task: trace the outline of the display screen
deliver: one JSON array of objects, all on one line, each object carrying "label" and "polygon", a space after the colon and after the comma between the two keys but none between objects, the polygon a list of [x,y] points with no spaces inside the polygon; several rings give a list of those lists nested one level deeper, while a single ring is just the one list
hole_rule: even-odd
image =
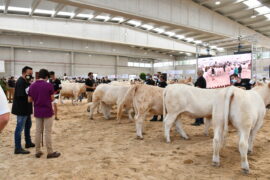
[{"label": "display screen", "polygon": [[199,58],[198,61],[198,68],[203,70],[204,72],[204,77],[206,80],[207,84],[207,88],[217,88],[225,86],[230,85],[230,77],[232,74],[236,74],[242,78],[242,79],[247,78],[251,79],[251,55],[250,53],[248,54],[231,55],[225,56],[211,57],[203,58]]}]

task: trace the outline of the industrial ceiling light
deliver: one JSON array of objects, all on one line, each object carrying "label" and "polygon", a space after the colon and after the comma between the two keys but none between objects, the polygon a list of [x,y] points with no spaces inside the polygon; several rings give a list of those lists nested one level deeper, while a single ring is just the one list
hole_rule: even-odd
[{"label": "industrial ceiling light", "polygon": [[99,15],[94,18],[96,19],[103,20],[105,22],[109,20],[111,18],[109,16]]},{"label": "industrial ceiling light", "polygon": [[139,21],[133,20],[128,21],[127,23],[135,26],[136,27],[140,26],[141,24],[141,22]]},{"label": "industrial ceiling light", "polygon": [[77,17],[82,18],[92,19],[94,16],[93,14],[78,14]]},{"label": "industrial ceiling light", "polygon": [[57,15],[62,16],[70,16],[71,17],[75,15],[75,13],[71,12],[66,12],[60,11],[60,13],[59,11]]},{"label": "industrial ceiling light", "polygon": [[263,15],[268,18],[269,21],[270,19],[270,14],[265,14],[267,15]]},{"label": "industrial ceiling light", "polygon": [[37,9],[33,12],[36,14],[40,14],[51,15],[55,13],[55,11],[51,10],[50,10]]},{"label": "industrial ceiling light", "polygon": [[217,46],[210,46],[211,49],[217,49]]},{"label": "industrial ceiling light", "polygon": [[4,6],[0,6],[0,10],[4,10]]},{"label": "industrial ceiling light", "polygon": [[244,4],[250,8],[252,8],[260,6],[262,4],[257,0],[247,0],[243,2]]},{"label": "industrial ceiling light", "polygon": [[220,1],[216,1],[215,3],[216,5],[220,5],[221,2]]},{"label": "industrial ceiling light", "polygon": [[43,44],[42,40],[41,42],[40,40],[40,44]]},{"label": "industrial ceiling light", "polygon": [[203,42],[201,40],[197,40],[193,42],[196,44],[201,44]]},{"label": "industrial ceiling light", "polygon": [[188,42],[193,42],[195,40],[192,38],[186,38],[185,40]]},{"label": "industrial ceiling light", "polygon": [[265,6],[261,6],[263,7],[255,8],[255,12],[256,11],[260,14],[265,14],[270,13],[270,8],[269,8]]},{"label": "industrial ceiling light", "polygon": [[162,33],[166,31],[165,30],[160,28],[155,28],[152,30],[158,33]]},{"label": "industrial ceiling light", "polygon": [[154,27],[150,25],[146,24],[143,24],[141,27],[144,29],[149,30],[153,29]]},{"label": "industrial ceiling light", "polygon": [[110,20],[112,21],[116,21],[120,23],[124,21],[124,18],[122,17],[115,17]]},{"label": "industrial ceiling light", "polygon": [[186,37],[182,35],[175,35],[176,38],[180,39],[184,39]]},{"label": "industrial ceiling light", "polygon": [[31,9],[30,8],[26,8],[18,7],[9,6],[8,9],[8,11],[19,12],[26,12],[30,13]]},{"label": "industrial ceiling light", "polygon": [[167,35],[170,37],[170,36],[174,36],[176,34],[173,32],[168,32],[170,31],[163,33]]}]

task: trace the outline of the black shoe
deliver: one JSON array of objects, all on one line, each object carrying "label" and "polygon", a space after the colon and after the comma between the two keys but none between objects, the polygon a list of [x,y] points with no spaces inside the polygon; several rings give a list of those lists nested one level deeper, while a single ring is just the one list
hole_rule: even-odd
[{"label": "black shoe", "polygon": [[29,148],[35,147],[35,144],[31,142],[30,144],[26,144],[25,147],[26,148],[28,149]]},{"label": "black shoe", "polygon": [[21,148],[22,149],[15,149],[14,154],[30,154],[30,151],[25,150]]},{"label": "black shoe", "polygon": [[157,118],[152,118],[150,121],[154,122],[152,121],[158,121]]},{"label": "black shoe", "polygon": [[159,121],[163,121],[163,118],[162,118],[160,119],[159,120]]}]

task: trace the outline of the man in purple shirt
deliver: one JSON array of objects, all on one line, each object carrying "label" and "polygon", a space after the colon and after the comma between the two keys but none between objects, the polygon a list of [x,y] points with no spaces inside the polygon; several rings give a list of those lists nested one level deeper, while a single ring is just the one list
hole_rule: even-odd
[{"label": "man in purple shirt", "polygon": [[45,128],[45,136],[47,151],[47,158],[56,158],[62,155],[58,152],[53,152],[51,140],[51,136],[53,121],[52,117],[53,115],[52,102],[54,99],[54,94],[53,96],[54,90],[52,84],[48,83],[47,81],[50,75],[49,74],[48,70],[42,68],[39,72],[39,79],[29,87],[29,96],[28,101],[30,102],[34,101],[34,115],[36,119],[36,158],[40,158],[43,154],[41,150],[41,145],[40,147],[42,136],[44,126]]}]

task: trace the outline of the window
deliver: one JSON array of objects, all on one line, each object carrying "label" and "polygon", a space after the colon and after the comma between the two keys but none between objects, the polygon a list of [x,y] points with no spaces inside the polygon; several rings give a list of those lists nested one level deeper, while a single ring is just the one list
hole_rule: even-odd
[{"label": "window", "polygon": [[134,66],[134,63],[132,62],[128,62],[128,66]]}]

